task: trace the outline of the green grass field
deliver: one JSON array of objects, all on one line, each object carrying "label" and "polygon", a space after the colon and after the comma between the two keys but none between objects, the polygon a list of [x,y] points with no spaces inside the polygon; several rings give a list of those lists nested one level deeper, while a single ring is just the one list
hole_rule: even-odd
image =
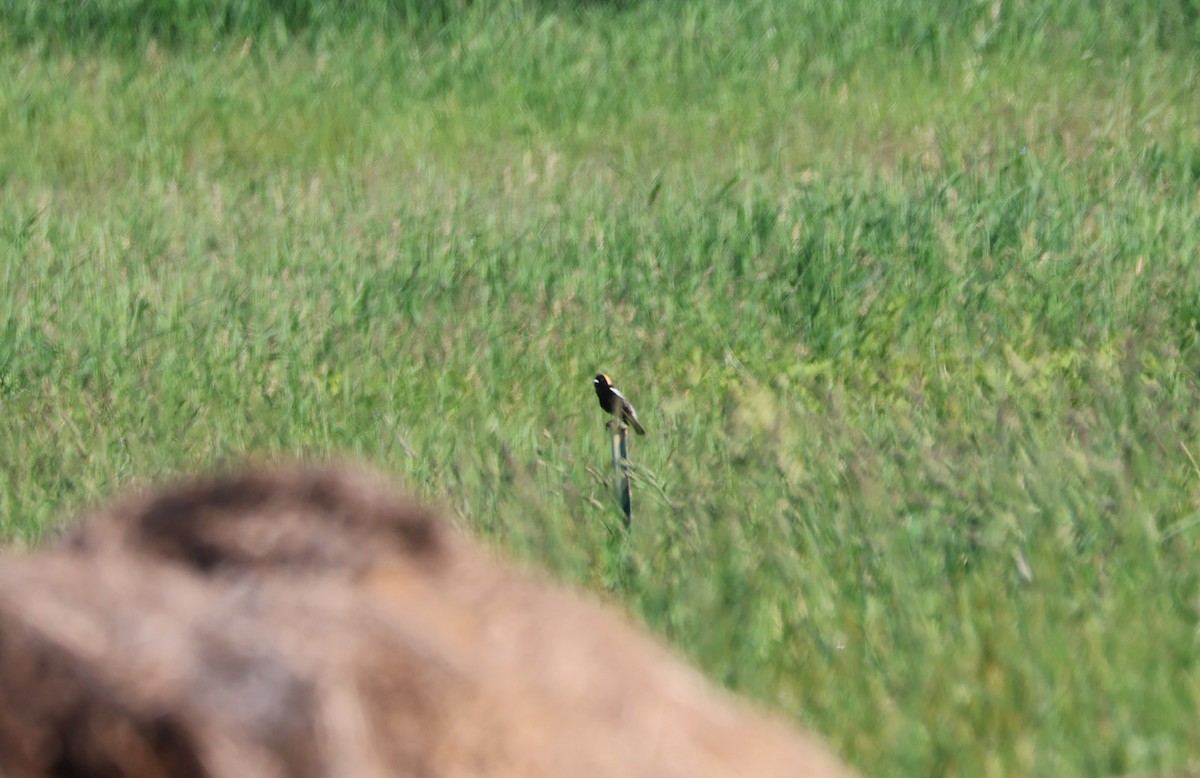
[{"label": "green grass field", "polygon": [[[1200,14],[1196,1],[974,0],[565,2],[117,0],[65,3],[12,0],[0,5],[0,528],[9,547],[32,544],[52,523],[129,486],[251,459],[347,456],[383,467],[497,548],[618,602],[724,684],[821,733],[864,774],[898,776],[1168,775],[1200,770]],[[634,526],[626,536],[609,486],[609,443],[589,379],[608,371],[636,404],[650,435],[634,440]]]}]

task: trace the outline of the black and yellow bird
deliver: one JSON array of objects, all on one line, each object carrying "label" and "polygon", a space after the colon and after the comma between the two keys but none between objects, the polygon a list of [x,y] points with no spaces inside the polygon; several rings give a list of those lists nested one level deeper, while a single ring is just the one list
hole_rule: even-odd
[{"label": "black and yellow bird", "polygon": [[645,431],[640,423],[634,408],[622,392],[613,385],[611,379],[605,374],[601,373],[595,376],[593,383],[601,408],[606,412],[613,415],[622,423],[629,425],[640,435],[644,435]]}]

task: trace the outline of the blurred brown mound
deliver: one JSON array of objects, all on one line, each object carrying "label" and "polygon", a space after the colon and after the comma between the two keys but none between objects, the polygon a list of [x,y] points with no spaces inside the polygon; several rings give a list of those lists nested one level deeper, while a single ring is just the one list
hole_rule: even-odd
[{"label": "blurred brown mound", "polygon": [[342,776],[349,778],[384,776],[841,776],[845,770],[815,742],[730,700],[667,652],[603,608],[497,564],[422,508],[399,497],[375,478],[350,471],[286,469],[205,481],[118,503],[88,518],[51,549],[0,558],[0,774],[14,778],[33,776]]}]

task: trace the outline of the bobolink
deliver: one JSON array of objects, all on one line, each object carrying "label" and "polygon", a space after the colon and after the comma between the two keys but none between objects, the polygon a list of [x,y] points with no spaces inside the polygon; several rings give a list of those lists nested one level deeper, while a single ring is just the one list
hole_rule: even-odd
[{"label": "bobolink", "polygon": [[638,419],[636,411],[624,395],[612,383],[610,378],[604,374],[597,374],[593,380],[593,384],[601,407],[604,411],[616,417],[619,421],[632,427],[640,435],[644,435],[645,431]]}]

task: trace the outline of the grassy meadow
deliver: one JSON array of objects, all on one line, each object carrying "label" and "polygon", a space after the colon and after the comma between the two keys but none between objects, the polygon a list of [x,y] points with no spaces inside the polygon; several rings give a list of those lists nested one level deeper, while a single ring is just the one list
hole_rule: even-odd
[{"label": "grassy meadow", "polygon": [[[617,602],[723,684],[820,733],[863,774],[897,776],[1175,775],[1200,770],[1200,95],[1200,11],[1194,1],[976,0],[589,2],[378,0],[94,0],[72,4],[9,0],[0,9],[0,536],[8,547],[28,547],[54,524],[124,488],[251,459],[353,457],[383,468],[501,551]],[[634,528],[624,534],[610,488],[608,437],[589,380],[603,369],[636,403],[649,435],[633,440]]]}]

